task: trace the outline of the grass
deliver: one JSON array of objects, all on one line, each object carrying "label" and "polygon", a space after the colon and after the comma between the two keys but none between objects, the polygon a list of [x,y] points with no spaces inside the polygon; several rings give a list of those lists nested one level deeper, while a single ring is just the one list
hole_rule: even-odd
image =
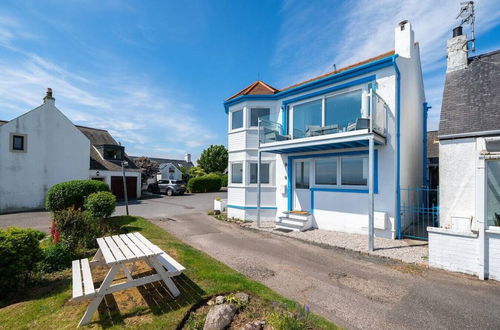
[{"label": "grass", "polygon": [[[175,329],[192,307],[207,297],[222,293],[244,291],[252,294],[269,303],[273,302],[294,304],[263,285],[248,278],[205,254],[182,242],[167,232],[143,218],[122,216],[111,218],[114,222],[120,224],[126,232],[139,231],[150,240],[175,258],[187,268],[184,274],[174,279],[181,292],[181,296],[174,300],[160,282],[106,296],[88,327],[95,328],[110,328]],[[54,274],[36,287],[27,290],[12,303],[0,309],[0,329],[71,329],[75,328],[87,307],[88,302],[71,303],[71,269]],[[311,323],[315,329],[333,329],[337,327],[320,317],[311,315]]]}]

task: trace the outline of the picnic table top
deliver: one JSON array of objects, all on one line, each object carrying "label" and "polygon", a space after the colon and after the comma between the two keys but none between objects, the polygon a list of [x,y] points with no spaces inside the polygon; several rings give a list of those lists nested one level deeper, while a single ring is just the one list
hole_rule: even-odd
[{"label": "picnic table top", "polygon": [[146,238],[141,233],[136,232],[132,233],[97,238],[97,242],[106,264],[111,265],[122,262],[128,262],[140,259],[148,258],[159,255],[165,252]]}]

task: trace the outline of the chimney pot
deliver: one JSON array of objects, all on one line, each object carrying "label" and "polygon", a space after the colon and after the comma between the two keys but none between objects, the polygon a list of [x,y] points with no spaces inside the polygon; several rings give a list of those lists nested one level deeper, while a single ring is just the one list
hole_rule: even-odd
[{"label": "chimney pot", "polygon": [[43,99],[44,103],[50,103],[48,102],[54,103],[55,99],[53,97],[52,88],[47,88],[46,92],[46,96]]},{"label": "chimney pot", "polygon": [[462,26],[458,26],[453,29],[453,38],[458,36],[463,35],[463,30]]},{"label": "chimney pot", "polygon": [[191,163],[191,155],[190,153],[186,153],[185,156],[185,161],[189,163],[190,161]]}]

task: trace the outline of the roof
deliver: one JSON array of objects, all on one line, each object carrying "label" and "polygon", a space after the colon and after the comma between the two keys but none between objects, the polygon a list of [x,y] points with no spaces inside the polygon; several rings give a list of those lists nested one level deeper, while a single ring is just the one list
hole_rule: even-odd
[{"label": "roof", "polygon": [[[159,165],[164,164],[170,163],[174,165],[174,166],[178,168],[183,167],[187,169],[189,169],[195,165],[191,162],[187,162],[184,160],[172,159],[158,158],[143,156],[148,158],[153,161],[157,162]],[[130,156],[130,158],[136,160],[134,159],[141,158],[138,156]]]},{"label": "roof", "polygon": [[277,89],[261,81],[257,81],[253,83],[239,92],[228,98],[226,101],[228,101],[242,95],[267,95],[274,94],[294,88],[308,83],[334,75],[338,73],[352,69],[363,65],[395,54],[394,50],[386,52],[371,58],[343,67],[301,82],[292,85],[281,89]]},{"label": "roof", "polygon": [[438,158],[439,156],[439,148],[438,131],[436,130],[434,131],[428,131],[427,134],[427,158]]},{"label": "roof", "polygon": [[478,136],[487,135],[483,132],[500,130],[500,50],[469,58],[469,65],[465,68],[447,73],[444,89],[439,128],[439,135],[441,139],[443,136],[456,135]]},{"label": "roof", "polygon": [[[117,160],[105,160],[101,155],[95,148],[102,145],[119,145],[116,141],[107,130],[100,129],[87,127],[83,126],[75,125],[90,141],[91,145],[90,152],[90,170],[100,170],[121,171],[121,161]],[[125,161],[129,162],[126,168],[127,171],[140,171],[132,159],[125,154]]]}]

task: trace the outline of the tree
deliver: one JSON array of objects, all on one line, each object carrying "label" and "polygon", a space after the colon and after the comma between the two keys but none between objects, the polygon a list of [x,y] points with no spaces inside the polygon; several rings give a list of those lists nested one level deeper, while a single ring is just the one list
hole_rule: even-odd
[{"label": "tree", "polygon": [[134,160],[135,165],[140,168],[142,172],[141,174],[143,182],[155,175],[159,172],[159,165],[157,162],[153,161],[147,157],[142,156]]},{"label": "tree", "polygon": [[224,172],[228,165],[228,152],[226,148],[222,145],[212,145],[206,149],[202,152],[198,161],[198,165],[207,173],[220,173]]},{"label": "tree", "polygon": [[188,174],[190,178],[192,178],[206,175],[206,172],[199,166],[193,166],[188,170]]}]

